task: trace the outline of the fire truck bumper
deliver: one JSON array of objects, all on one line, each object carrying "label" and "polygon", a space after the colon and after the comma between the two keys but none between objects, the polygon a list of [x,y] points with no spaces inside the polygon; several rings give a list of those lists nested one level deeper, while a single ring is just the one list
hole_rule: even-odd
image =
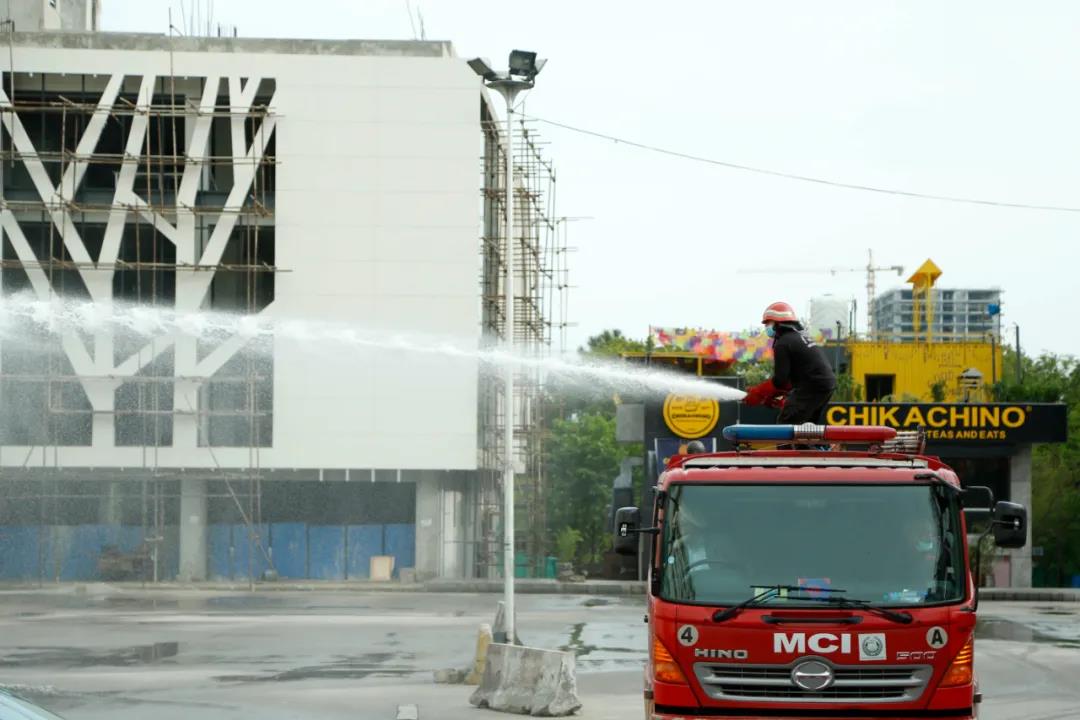
[{"label": "fire truck bumper", "polygon": [[923,720],[948,717],[952,720],[974,720],[977,716],[971,712],[958,715],[945,715],[933,713],[898,715],[887,712],[880,714],[869,713],[857,716],[844,712],[834,716],[816,713],[806,715],[782,714],[756,714],[750,709],[746,714],[732,715],[726,710],[721,714],[702,709],[688,708],[653,707],[646,716],[647,720],[715,720],[721,717],[725,720],[773,720],[779,717],[789,720]]}]

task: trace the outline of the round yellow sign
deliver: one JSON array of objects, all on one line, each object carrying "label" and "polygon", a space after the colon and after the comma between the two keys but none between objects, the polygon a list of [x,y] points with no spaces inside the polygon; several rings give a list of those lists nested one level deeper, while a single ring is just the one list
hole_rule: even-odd
[{"label": "round yellow sign", "polygon": [[715,399],[711,399],[693,396],[670,394],[666,399],[663,406],[663,417],[666,424],[671,431],[678,436],[687,439],[697,439],[705,436],[714,429],[719,419],[719,404]]}]

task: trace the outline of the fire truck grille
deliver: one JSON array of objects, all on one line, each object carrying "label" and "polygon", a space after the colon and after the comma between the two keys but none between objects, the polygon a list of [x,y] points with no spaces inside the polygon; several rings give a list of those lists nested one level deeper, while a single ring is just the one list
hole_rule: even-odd
[{"label": "fire truck grille", "polygon": [[695,672],[702,687],[712,699],[775,702],[825,703],[862,702],[907,702],[919,699],[932,674],[931,666],[840,666],[824,661],[832,670],[834,678],[831,684],[822,690],[810,691],[796,686],[792,678],[792,668],[806,657],[787,665],[746,665],[701,663],[695,664]]}]

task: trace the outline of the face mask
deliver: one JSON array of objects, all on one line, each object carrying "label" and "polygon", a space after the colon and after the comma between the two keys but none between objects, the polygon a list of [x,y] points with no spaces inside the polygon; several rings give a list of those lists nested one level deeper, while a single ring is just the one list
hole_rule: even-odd
[{"label": "face mask", "polygon": [[766,335],[771,338],[775,336],[775,327],[772,325],[767,325],[765,329]]}]

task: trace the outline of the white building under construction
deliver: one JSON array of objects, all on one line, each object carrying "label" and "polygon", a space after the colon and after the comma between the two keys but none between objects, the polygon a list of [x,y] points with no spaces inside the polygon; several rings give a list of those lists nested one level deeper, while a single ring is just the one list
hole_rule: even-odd
[{"label": "white building under construction", "polygon": [[[499,445],[504,404],[496,378],[476,358],[435,352],[440,341],[474,349],[498,343],[502,335],[503,155],[490,104],[479,80],[446,42],[282,40],[98,32],[99,3],[93,0],[18,5],[5,31],[11,48],[0,86],[3,257],[0,305],[27,301],[144,307],[184,315],[223,311],[321,329],[313,335],[295,332],[255,346],[246,335],[49,331],[21,316],[0,331],[0,580],[86,580],[113,574],[150,578],[257,578],[272,568],[281,578],[368,578],[371,557],[384,556],[424,577],[489,576],[500,568]],[[531,353],[547,352],[565,269],[547,201],[555,177],[527,127],[518,149],[518,344]],[[520,554],[543,555],[536,378],[523,377],[514,419],[520,460],[520,496],[535,520],[520,534]],[[390,342],[347,342],[358,333]]]}]

